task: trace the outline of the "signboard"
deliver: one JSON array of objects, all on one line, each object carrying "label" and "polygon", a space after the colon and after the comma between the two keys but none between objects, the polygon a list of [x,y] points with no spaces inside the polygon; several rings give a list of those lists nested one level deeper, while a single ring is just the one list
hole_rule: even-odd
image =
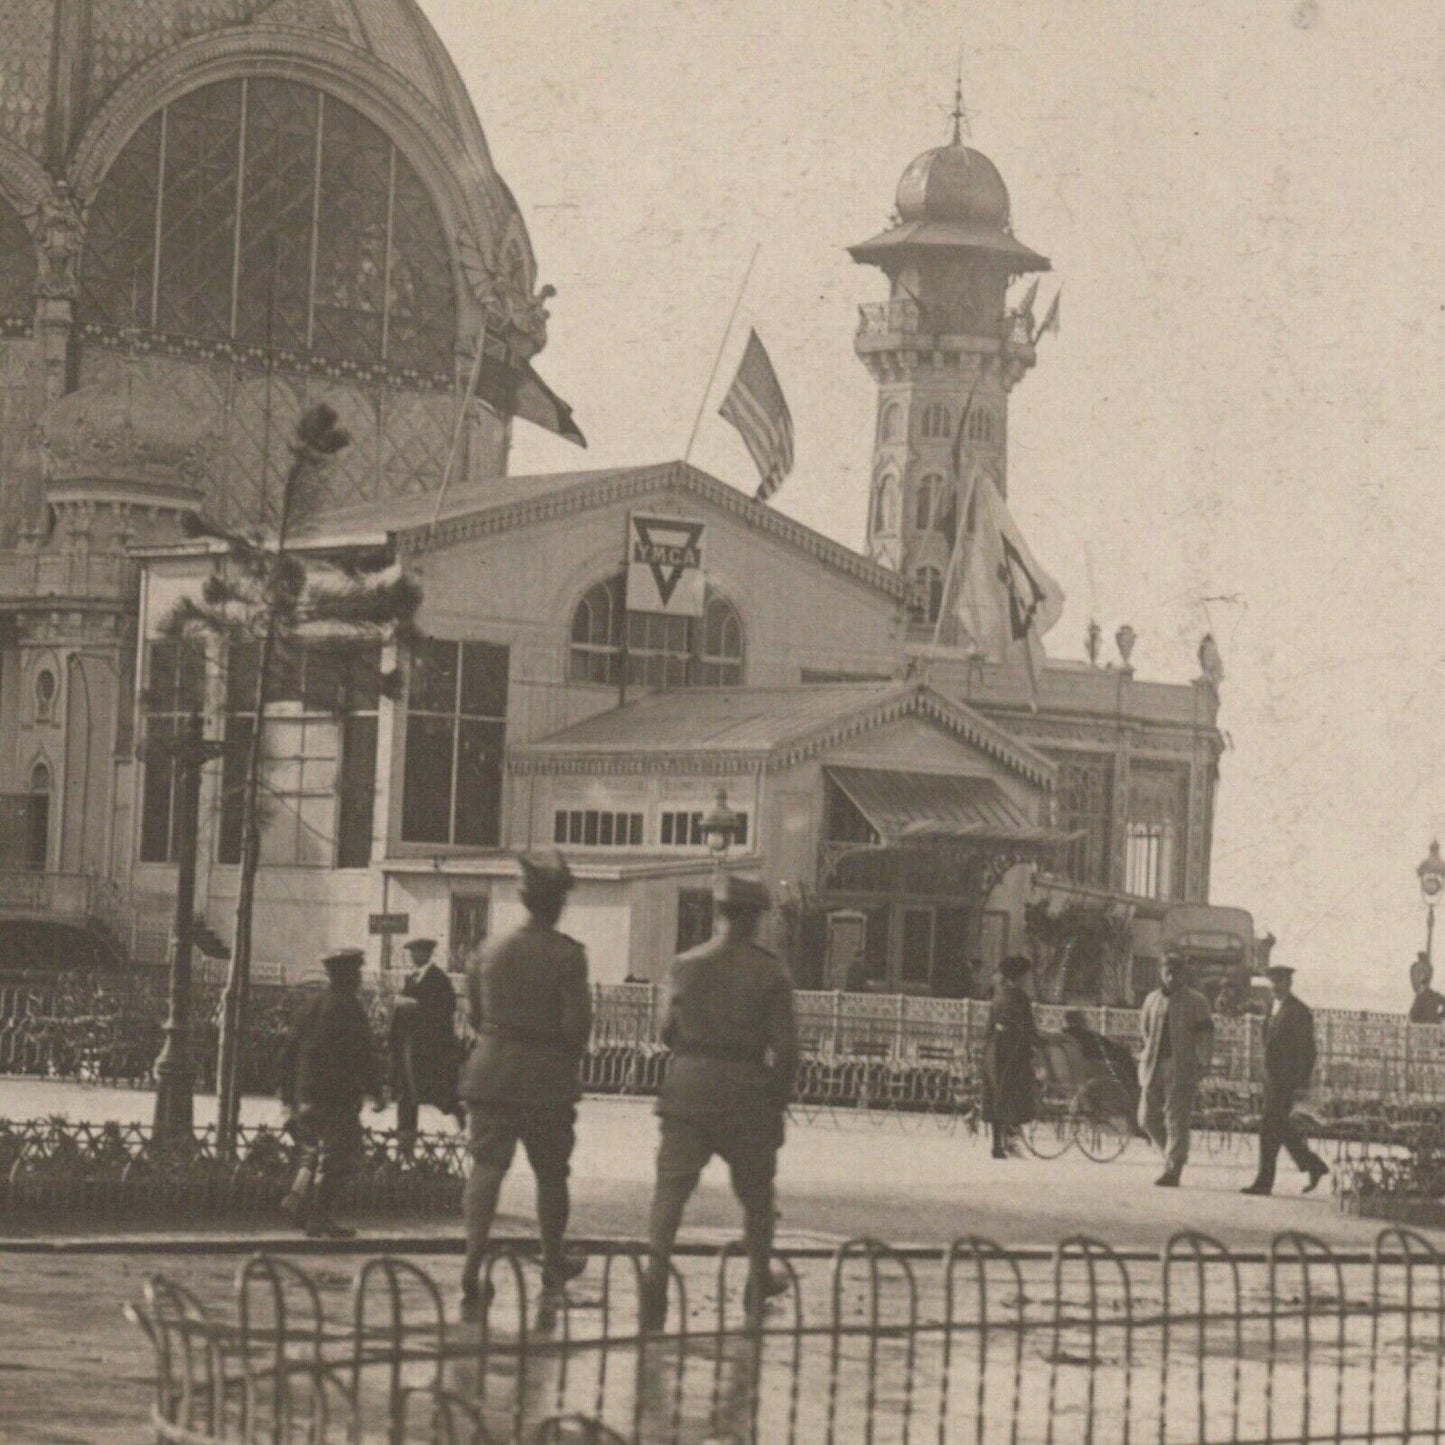
[{"label": "signboard", "polygon": [[387,936],[404,934],[410,930],[409,913],[381,913],[368,915],[368,931],[371,936]]},{"label": "signboard", "polygon": [[633,514],[629,517],[626,609],[632,612],[698,617],[704,613],[705,579],[703,568],[703,549],[705,522],[676,517]]}]

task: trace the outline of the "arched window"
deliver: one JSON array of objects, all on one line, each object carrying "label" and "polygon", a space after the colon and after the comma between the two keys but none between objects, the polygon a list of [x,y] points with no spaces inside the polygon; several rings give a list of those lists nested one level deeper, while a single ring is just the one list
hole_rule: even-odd
[{"label": "arched window", "polygon": [[943,439],[951,436],[951,420],[949,408],[941,403],[933,403],[926,407],[922,415],[921,434],[924,439]]},{"label": "arched window", "polygon": [[899,435],[901,411],[899,405],[895,402],[890,402],[884,407],[880,421],[879,430],[879,443],[890,443],[898,440]]},{"label": "arched window", "polygon": [[914,574],[915,610],[920,619],[931,625],[937,622],[942,607],[943,595],[943,577],[940,569],[932,565],[926,565],[917,569]]},{"label": "arched window", "polygon": [[35,719],[40,722],[47,722],[51,720],[55,702],[57,687],[55,673],[48,667],[42,667],[36,674],[34,682],[35,706]]},{"label": "arched window", "polygon": [[935,504],[942,494],[942,478],[934,473],[921,480],[916,498],[915,528],[920,531],[928,530],[932,522]]},{"label": "arched window", "polygon": [[111,166],[91,205],[81,273],[80,320],[103,326],[137,328],[200,341],[230,343],[318,359],[450,376],[454,363],[456,323],[453,281],[445,230],[415,169],[381,130],[351,107],[318,89],[290,81],[260,77],[209,84],[174,101],[144,122]]},{"label": "arched window", "polygon": [[878,534],[894,534],[897,530],[898,506],[898,486],[896,477],[889,473],[878,483],[874,501],[873,533]]},{"label": "arched window", "polygon": [[22,804],[24,817],[26,866],[33,871],[44,871],[48,863],[49,816],[52,786],[52,774],[49,765],[43,761],[36,761],[31,769],[29,779],[29,795]]},{"label": "arched window", "polygon": [[991,445],[997,438],[997,423],[994,414],[986,408],[974,410],[970,414],[967,431],[968,439]]},{"label": "arched window", "polygon": [[0,199],[0,321],[13,322],[23,321],[28,328],[34,320],[37,267],[35,247],[24,223],[15,209],[6,200]]},{"label": "arched window", "polygon": [[745,669],[745,643],[740,613],[726,596],[710,587],[706,591],[704,616],[697,618],[625,612],[625,574],[620,572],[591,586],[578,601],[571,621],[569,675],[572,681],[616,685],[620,679],[623,657],[623,627],[625,618],[627,679],[630,684],[655,688],[741,685]]}]

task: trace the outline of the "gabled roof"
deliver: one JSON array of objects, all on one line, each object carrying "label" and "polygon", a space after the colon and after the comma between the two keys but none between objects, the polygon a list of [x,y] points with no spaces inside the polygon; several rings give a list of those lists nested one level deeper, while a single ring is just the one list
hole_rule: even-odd
[{"label": "gabled roof", "polygon": [[379,546],[394,541],[402,552],[421,553],[548,520],[667,492],[693,496],[861,583],[900,601],[908,597],[908,584],[902,577],[687,463],[677,461],[660,464],[564,473],[490,478],[451,486],[434,521],[435,495],[361,504],[322,513],[296,534],[296,545],[324,549]]},{"label": "gabled roof", "polygon": [[886,683],[726,689],[694,689],[650,694],[629,705],[594,716],[539,741],[508,749],[508,768],[514,772],[619,772],[652,770],[665,761],[672,766],[706,771],[781,770],[846,743],[852,738],[912,715],[923,717],[1042,788],[1052,785],[1056,767],[1048,758],[962,705],[920,683]]}]

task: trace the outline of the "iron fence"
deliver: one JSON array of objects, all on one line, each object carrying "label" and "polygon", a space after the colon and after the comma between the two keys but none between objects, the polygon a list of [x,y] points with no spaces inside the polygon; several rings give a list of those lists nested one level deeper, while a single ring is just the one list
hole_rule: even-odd
[{"label": "iron fence", "polygon": [[496,1297],[483,1324],[451,1324],[440,1283],[410,1261],[388,1257],[364,1263],[348,1290],[279,1258],[255,1257],[242,1268],[225,1317],[183,1286],[158,1275],[129,1312],[155,1347],[157,1439],[192,1442],[603,1442],[904,1445],[936,1441],[1222,1445],[1440,1440],[1445,1434],[1445,1259],[1422,1235],[1391,1228],[1367,1251],[1343,1254],[1302,1233],[1280,1234],[1266,1251],[1238,1252],[1201,1233],[1178,1233],[1158,1255],[1116,1250],[1093,1238],[1071,1237],[1052,1251],[1012,1251],[973,1236],[940,1250],[902,1250],[860,1239],[835,1251],[779,1256],[789,1291],[759,1326],[750,1326],[742,1309],[743,1265],[734,1247],[673,1270],[669,1329],[649,1336],[638,1329],[639,1255],[622,1248],[593,1258],[568,1302],[538,1306],[533,1262],[508,1253],[489,1261]]}]

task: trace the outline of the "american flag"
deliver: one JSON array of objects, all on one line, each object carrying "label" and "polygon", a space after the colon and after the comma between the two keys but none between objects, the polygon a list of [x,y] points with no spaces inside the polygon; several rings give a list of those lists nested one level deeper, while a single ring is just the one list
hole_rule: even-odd
[{"label": "american flag", "polygon": [[771,362],[755,331],[750,331],[748,343],[734,380],[718,412],[738,430],[758,469],[761,481],[754,497],[765,503],[777,490],[793,467],[793,429],[791,415]]}]

